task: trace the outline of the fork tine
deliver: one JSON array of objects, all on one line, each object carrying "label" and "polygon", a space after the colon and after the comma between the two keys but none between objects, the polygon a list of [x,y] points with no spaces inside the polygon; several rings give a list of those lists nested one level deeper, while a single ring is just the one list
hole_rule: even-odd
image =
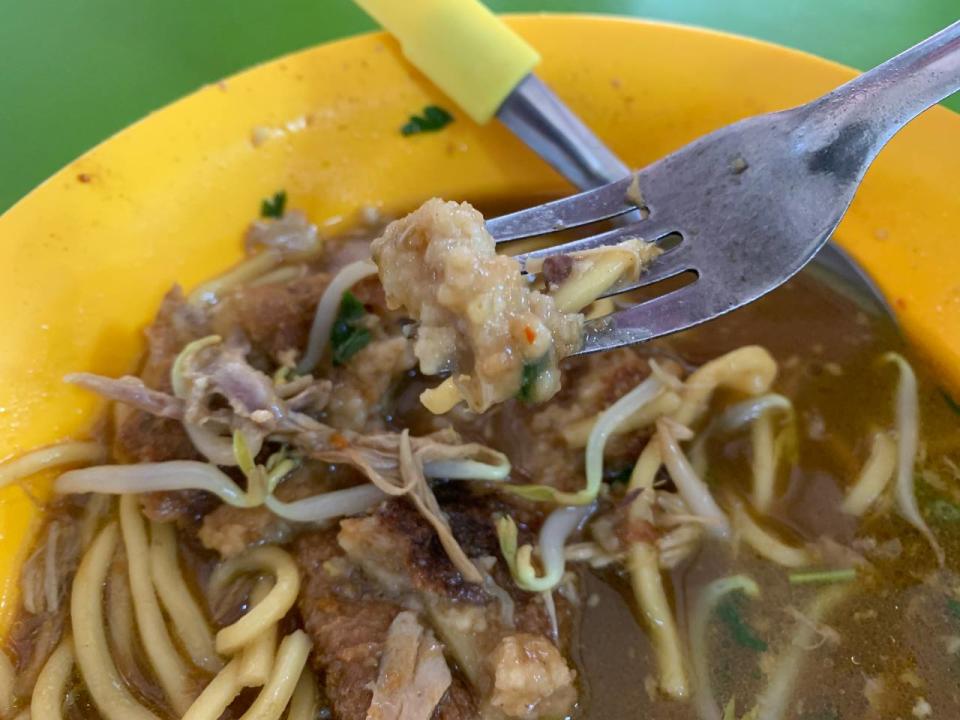
[{"label": "fork tine", "polygon": [[488,220],[485,226],[498,244],[518,239],[546,234],[611,218],[638,208],[626,198],[626,193],[633,176],[628,177],[601,187]]},{"label": "fork tine", "polygon": [[701,279],[692,284],[585,324],[584,346],[575,354],[584,354],[611,349],[648,340],[695,326],[732,309],[737,305],[716,301],[716,293],[712,298],[709,283]]},{"label": "fork tine", "polygon": [[651,222],[643,221],[629,224],[611,230],[584,238],[542,248],[513,256],[524,266],[530,260],[543,258],[553,255],[579,252],[607,245],[613,245],[626,240],[641,237],[649,241],[655,241],[662,237],[676,231],[675,227],[664,224],[658,225]]},{"label": "fork tine", "polygon": [[676,276],[688,271],[696,269],[693,259],[693,252],[689,243],[683,243],[656,258],[646,270],[634,281],[618,283],[610,288],[600,297],[608,297],[645,287]]}]

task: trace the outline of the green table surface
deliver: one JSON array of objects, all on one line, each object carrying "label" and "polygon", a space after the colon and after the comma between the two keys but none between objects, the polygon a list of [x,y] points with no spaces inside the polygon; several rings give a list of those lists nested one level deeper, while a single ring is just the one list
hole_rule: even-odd
[{"label": "green table surface", "polygon": [[[0,1],[0,212],[37,184],[79,154],[140,117],[190,91],[256,63],[324,41],[373,29],[375,24],[348,0],[7,0]],[[960,0],[487,0],[497,12],[594,12],[652,18],[721,29],[795,47],[860,68],[869,68],[960,17]],[[960,97],[955,96],[946,104],[960,110]]]}]

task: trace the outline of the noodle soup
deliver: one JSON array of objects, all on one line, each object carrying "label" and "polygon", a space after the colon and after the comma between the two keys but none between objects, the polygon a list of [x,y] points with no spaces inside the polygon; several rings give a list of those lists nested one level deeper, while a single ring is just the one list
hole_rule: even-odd
[{"label": "noodle soup", "polygon": [[[468,408],[469,393],[437,389],[481,360],[470,329],[426,366],[409,313],[391,304],[365,258],[378,226],[323,240],[305,216],[294,210],[253,223],[246,262],[191,292],[170,291],[147,333],[149,350],[139,377],[116,379],[80,374],[67,378],[114,401],[105,432],[0,464],[0,480],[25,482],[40,467],[62,467],[43,531],[23,570],[21,607],[0,662],[0,716],[95,718],[486,718],[841,719],[955,717],[960,711],[960,579],[956,573],[960,516],[960,411],[903,347],[893,325],[810,271],[769,296],[712,324],[643,346],[560,361],[560,389],[546,402],[524,391],[524,363],[499,376],[483,413]],[[588,315],[609,311],[609,303],[566,290],[585,299],[561,312]],[[555,301],[564,280],[538,289]]]}]

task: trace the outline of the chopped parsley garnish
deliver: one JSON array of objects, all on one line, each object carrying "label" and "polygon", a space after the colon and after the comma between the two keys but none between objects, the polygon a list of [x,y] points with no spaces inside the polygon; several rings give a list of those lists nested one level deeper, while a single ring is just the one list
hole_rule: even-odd
[{"label": "chopped parsley garnish", "polygon": [[951,617],[955,620],[960,621],[960,601],[953,598],[947,598],[947,610]]},{"label": "chopped parsley garnish", "polygon": [[944,400],[948,406],[955,414],[960,415],[960,402],[954,400],[952,396],[945,390],[941,389],[940,392]]},{"label": "chopped parsley garnish", "polygon": [[352,293],[348,291],[343,294],[339,311],[331,332],[330,340],[334,365],[343,365],[352,357],[369,343],[371,339],[371,332],[361,323],[367,313],[363,305]]},{"label": "chopped parsley garnish", "polygon": [[522,371],[521,383],[520,388],[517,394],[517,398],[524,402],[533,402],[537,383],[539,376],[546,364],[548,357],[545,355],[538,360],[524,363]]},{"label": "chopped parsley garnish", "polygon": [[746,648],[758,651],[766,651],[769,645],[762,639],[755,632],[743,618],[739,600],[743,596],[740,592],[726,598],[718,604],[716,612],[718,616],[727,627],[736,643]]},{"label": "chopped parsley garnish", "polygon": [[447,111],[439,106],[429,105],[424,108],[422,115],[412,115],[407,123],[401,127],[401,135],[408,136],[425,132],[434,132],[441,129],[453,121],[453,116]]},{"label": "chopped parsley garnish", "polygon": [[287,197],[285,190],[280,190],[271,197],[261,201],[261,217],[268,218],[280,218],[284,215]]}]

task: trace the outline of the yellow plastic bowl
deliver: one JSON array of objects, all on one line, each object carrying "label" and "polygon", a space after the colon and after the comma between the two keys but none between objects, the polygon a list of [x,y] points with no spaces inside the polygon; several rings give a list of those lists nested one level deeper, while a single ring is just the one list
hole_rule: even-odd
[{"label": "yellow plastic bowl", "polygon": [[[291,206],[302,208],[328,234],[351,222],[359,205],[376,204],[401,211],[433,195],[474,201],[567,190],[564,182],[498,124],[478,127],[462,116],[442,132],[403,138],[398,131],[409,115],[432,103],[453,106],[403,59],[392,39],[377,33],[318,47],[268,63],[201,90],[148,117],[71,163],[0,218],[0,459],[45,443],[87,435],[100,407],[90,395],[60,383],[65,372],[85,370],[112,375],[134,370],[143,346],[141,328],[150,320],[163,293],[176,281],[191,287],[239,258],[242,234],[265,196],[286,188]],[[715,128],[746,116],[800,104],[850,78],[854,71],[805,54],[759,42],[697,29],[622,19],[575,16],[517,16],[508,20],[543,56],[540,75],[632,166],[642,166]],[[940,107],[925,114],[892,141],[871,170],[837,236],[875,278],[891,300],[906,331],[952,389],[960,386],[960,118]],[[15,605],[18,570],[39,517],[31,496],[43,493],[43,481],[0,491],[0,631],[7,623]]]}]

